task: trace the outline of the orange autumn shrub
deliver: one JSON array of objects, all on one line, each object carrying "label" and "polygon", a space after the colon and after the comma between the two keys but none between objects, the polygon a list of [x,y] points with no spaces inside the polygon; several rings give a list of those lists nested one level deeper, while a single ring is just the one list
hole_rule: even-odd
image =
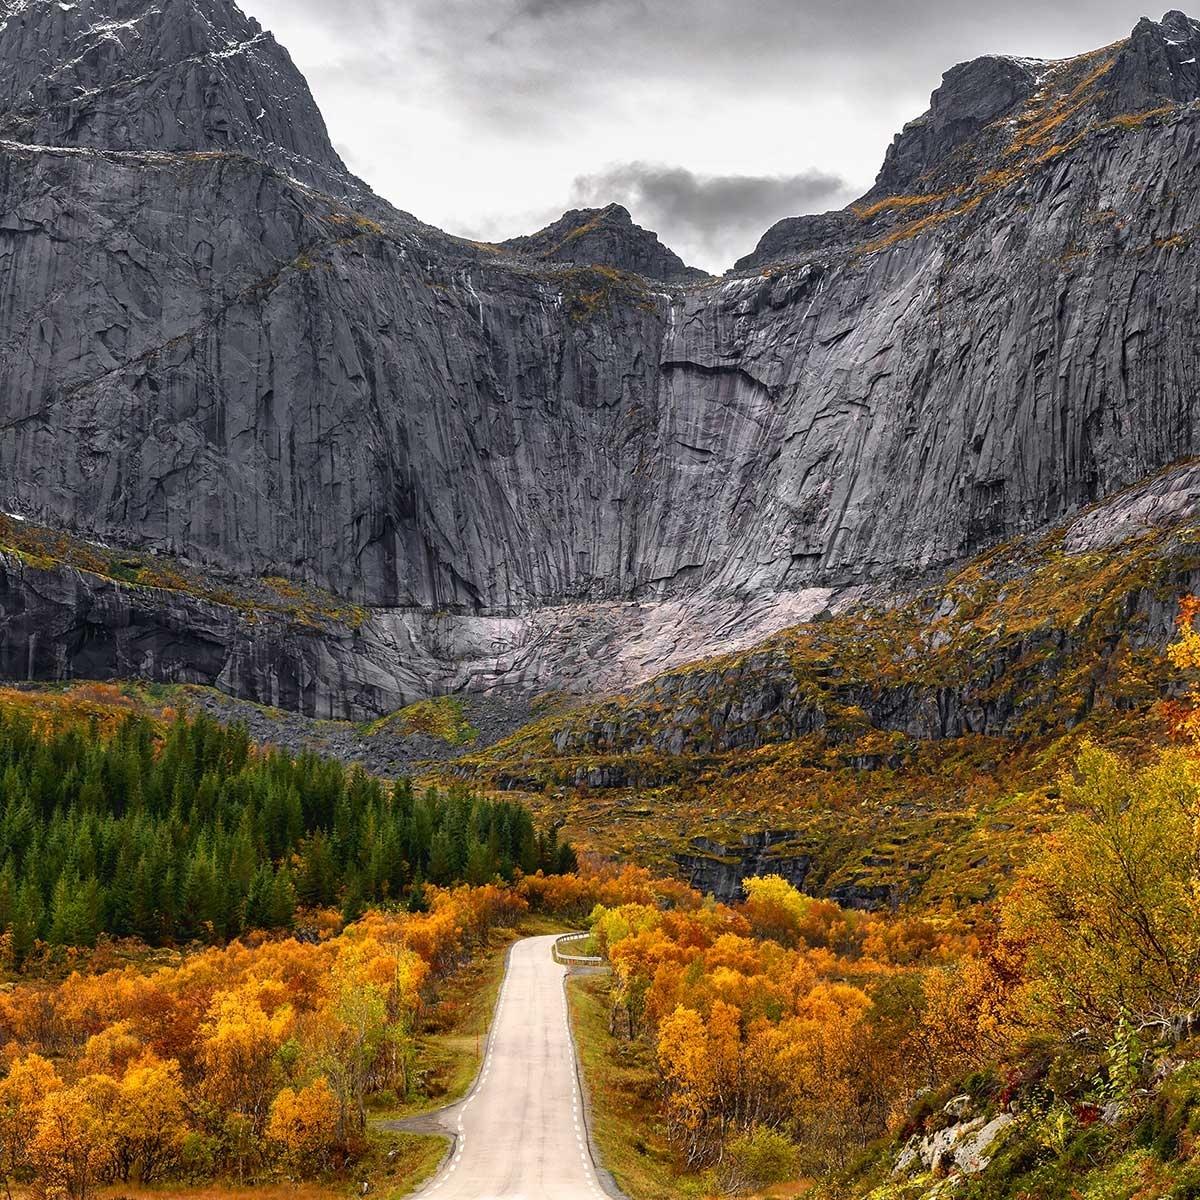
[{"label": "orange autumn shrub", "polygon": [[657,878],[647,869],[629,864],[622,866],[585,856],[576,874],[548,877],[540,873],[521,879],[519,891],[535,909],[568,917],[585,918],[598,904],[610,908],[628,904],[641,904],[663,909],[695,909],[701,905],[702,897],[691,887],[679,880]]},{"label": "orange autumn shrub", "polygon": [[368,1097],[380,1091],[406,1095],[416,1080],[416,1029],[442,976],[528,911],[529,899],[514,889],[490,886],[426,889],[427,913],[371,911],[333,936],[305,940],[256,937],[206,949],[147,970],[128,965],[76,972],[58,984],[28,980],[0,995],[0,1171],[9,1179],[32,1180],[41,1192],[83,1200],[104,1182],[168,1180],[181,1169],[189,1138],[215,1170],[245,1175],[281,1162],[307,1173],[361,1149]]},{"label": "orange autumn shrub", "polygon": [[308,1164],[325,1165],[336,1143],[339,1113],[338,1102],[325,1079],[319,1076],[314,1082],[297,1090],[285,1086],[274,1099],[266,1132],[267,1137],[280,1146],[287,1160],[296,1167]]},{"label": "orange autumn shrub", "polygon": [[975,942],[961,922],[851,912],[802,894],[780,877],[748,879],[744,904],[665,909],[642,898],[613,907],[598,906],[591,917],[593,939],[612,967],[612,1028],[651,1045],[662,1080],[662,1111],[668,1135],[684,1164],[693,1169],[721,1163],[735,1139],[766,1129],[798,1142],[810,1170],[844,1164],[847,1154],[883,1132],[898,1109],[931,1076],[917,1050],[924,1033],[920,974],[962,956]]}]

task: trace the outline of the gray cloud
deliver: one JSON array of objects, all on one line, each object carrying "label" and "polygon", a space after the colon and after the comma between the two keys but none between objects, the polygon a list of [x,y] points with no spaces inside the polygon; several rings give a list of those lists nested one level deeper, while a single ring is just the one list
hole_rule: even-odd
[{"label": "gray cloud", "polygon": [[[1002,5],[952,4],[945,0],[614,0],[292,0],[239,0],[287,45],[309,79],[333,134],[358,172],[401,207],[454,232],[507,236],[531,230],[531,220],[572,198],[621,199],[681,254],[714,269],[747,250],[772,220],[847,199],[820,178],[848,180],[845,191],[862,193],[874,178],[889,140],[904,122],[922,112],[945,69],[984,52],[1058,58],[1098,47],[1127,34],[1142,12],[1128,0],[1008,0]],[[610,163],[680,163],[681,176],[666,168],[609,168]]]},{"label": "gray cloud", "polygon": [[700,265],[711,266],[728,261],[729,255],[748,252],[765,229],[782,217],[826,209],[846,202],[849,190],[845,179],[815,169],[788,176],[699,175],[683,167],[633,162],[613,165],[597,173],[578,177],[572,186],[571,203],[591,207],[617,202],[626,206],[637,220],[703,257]]},{"label": "gray cloud", "polygon": [[[649,91],[691,86],[718,99],[735,90],[762,98],[844,93],[863,104],[901,88],[920,108],[944,70],[965,58],[988,52],[1055,55],[1093,48],[1129,31],[1140,13],[1125,0],[1079,0],[1071,5],[1047,5],[1044,0],[1013,0],[1003,5],[949,5],[943,0],[724,0],[577,0],[402,0],[389,8],[378,0],[346,0],[335,7],[337,22],[374,30],[404,28],[412,32],[422,53],[452,85],[445,98],[488,127],[523,120],[540,128],[586,104],[610,101],[629,83]],[[311,3],[315,0],[260,0],[261,4]]]}]

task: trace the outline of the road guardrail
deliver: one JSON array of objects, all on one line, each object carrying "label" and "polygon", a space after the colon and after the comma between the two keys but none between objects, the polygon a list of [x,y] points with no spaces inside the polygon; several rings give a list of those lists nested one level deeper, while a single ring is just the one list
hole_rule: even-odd
[{"label": "road guardrail", "polygon": [[586,932],[580,932],[559,936],[555,941],[553,947],[553,956],[558,963],[570,966],[598,966],[603,964],[604,960],[599,956],[570,954],[563,949],[573,943],[586,942],[592,935]]}]

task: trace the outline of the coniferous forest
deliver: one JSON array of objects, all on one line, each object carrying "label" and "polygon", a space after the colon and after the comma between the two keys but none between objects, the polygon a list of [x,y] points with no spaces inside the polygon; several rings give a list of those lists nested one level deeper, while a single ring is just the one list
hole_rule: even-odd
[{"label": "coniferous forest", "polygon": [[23,714],[0,712],[0,929],[10,928],[17,962],[38,939],[61,945],[91,945],[100,933],[137,937],[153,944],[194,939],[220,941],[248,930],[289,927],[299,906],[338,906],[350,920],[368,904],[391,901],[421,908],[425,884],[482,883],[524,872],[566,873],[576,867],[574,851],[551,830],[537,831],[527,810],[516,803],[481,799],[461,789],[415,791],[407,779],[391,785],[332,760],[254,748],[242,726],[225,727],[205,717],[175,719],[164,738],[146,718],[130,716],[110,738],[93,727],[41,733]]}]

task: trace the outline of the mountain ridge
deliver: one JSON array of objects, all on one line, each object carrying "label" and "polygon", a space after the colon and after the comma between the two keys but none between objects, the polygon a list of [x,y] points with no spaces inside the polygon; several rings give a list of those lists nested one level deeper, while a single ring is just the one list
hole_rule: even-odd
[{"label": "mountain ridge", "polygon": [[[907,123],[889,146],[874,185],[858,200],[842,210],[784,219],[767,231],[754,251],[738,260],[732,271],[743,272],[840,245],[871,244],[880,229],[894,228],[917,211],[935,209],[974,177],[1002,185],[1017,171],[1030,168],[1048,148],[1059,148],[1095,128],[1169,104],[1190,103],[1200,97],[1200,23],[1173,9],[1159,23],[1143,17],[1126,40],[1062,60],[1044,60],[989,54],[957,64],[945,73],[926,113]],[[1054,136],[1049,146],[1039,145],[1045,134]]]},{"label": "mountain ridge", "polygon": [[[383,204],[345,175],[331,189],[295,177],[289,156],[265,162],[201,120],[187,149],[130,148],[136,112],[176,112],[177,88],[126,81],[115,148],[90,145],[106,126],[44,120],[87,146],[0,145],[0,257],[15,284],[0,300],[0,507],[68,535],[177,559],[230,578],[283,577],[375,614],[389,632],[371,646],[352,628],[258,647],[230,685],[327,715],[381,711],[434,691],[617,687],[657,654],[718,652],[745,620],[765,635],[870,586],[898,587],[1016,534],[1043,528],[1195,451],[1197,273],[1190,232],[1200,224],[1194,172],[1197,108],[1141,90],[1152,109],[1109,116],[1100,51],[1068,62],[999,148],[1021,143],[997,179],[989,157],[1001,137],[992,120],[983,158],[943,163],[955,188],[851,209],[797,261],[770,261],[714,282],[652,283],[621,265],[555,261],[455,239]],[[32,642],[19,597],[47,583],[11,574],[5,655],[45,678],[64,672],[79,636],[117,637],[77,580],[63,581],[59,634]],[[0,49],[27,45],[34,17],[55,23],[74,12],[29,0],[0,27]],[[1157,68],[1154,27],[1123,50],[1134,83]],[[146,6],[108,0],[86,14],[145,12]],[[306,87],[292,115],[311,134]],[[334,657],[330,684],[312,682]]]},{"label": "mountain ridge", "polygon": [[[329,188],[352,178],[332,145],[322,117],[300,72],[273,36],[229,0],[213,0],[204,8],[189,0],[11,0],[0,15],[0,58],[7,66],[0,88],[0,136],[32,143],[113,150],[240,151],[288,171],[304,182]],[[351,190],[365,193],[365,185],[355,179]]]}]

